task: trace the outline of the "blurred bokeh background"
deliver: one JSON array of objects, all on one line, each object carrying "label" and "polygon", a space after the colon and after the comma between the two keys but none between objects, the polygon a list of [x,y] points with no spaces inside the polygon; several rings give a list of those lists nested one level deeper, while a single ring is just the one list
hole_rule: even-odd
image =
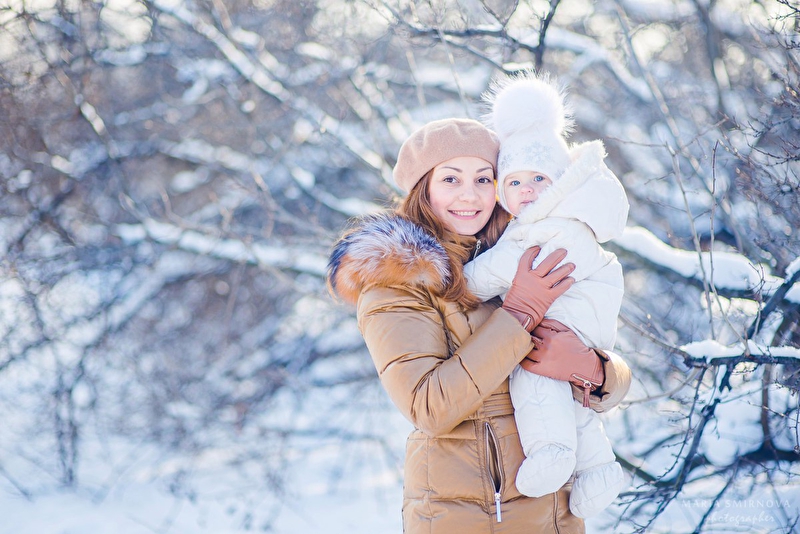
[{"label": "blurred bokeh background", "polygon": [[481,118],[480,96],[495,76],[528,67],[551,73],[568,86],[578,125],[571,141],[604,140],[610,166],[627,188],[632,210],[625,237],[608,245],[625,266],[626,289],[617,348],[630,362],[636,382],[625,406],[603,417],[632,482],[617,504],[588,526],[598,532],[789,532],[798,527],[800,336],[798,330],[800,227],[800,8],[795,0],[157,0],[0,0],[0,513],[11,521],[5,532],[400,532],[403,437],[408,429],[384,395],[354,322],[353,310],[330,299],[324,284],[327,253],[349,218],[390,206],[396,194],[390,175],[400,143],[426,121],[449,116]]}]

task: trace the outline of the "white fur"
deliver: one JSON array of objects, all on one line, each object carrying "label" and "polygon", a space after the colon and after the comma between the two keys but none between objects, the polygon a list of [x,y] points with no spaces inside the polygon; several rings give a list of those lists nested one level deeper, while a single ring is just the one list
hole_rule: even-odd
[{"label": "white fur", "polygon": [[502,141],[519,132],[530,129],[551,133],[558,136],[565,136],[573,126],[572,111],[565,102],[565,96],[562,90],[546,76],[538,76],[530,72],[496,81],[484,96],[484,100],[492,108],[487,117],[490,126],[498,135]]},{"label": "white fur", "polygon": [[363,288],[371,284],[383,286],[402,285],[441,290],[450,280],[449,260],[446,251],[434,237],[421,227],[398,215],[388,212],[365,217],[357,222],[353,231],[347,234],[335,244],[328,265],[328,283],[331,290],[345,301],[354,302]]}]

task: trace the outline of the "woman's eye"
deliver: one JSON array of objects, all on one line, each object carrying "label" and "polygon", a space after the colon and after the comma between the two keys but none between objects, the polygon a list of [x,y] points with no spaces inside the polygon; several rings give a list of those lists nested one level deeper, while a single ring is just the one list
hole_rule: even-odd
[{"label": "woman's eye", "polygon": [[485,176],[478,178],[477,182],[483,184],[487,184],[489,183],[493,184],[493,179],[489,177]]},{"label": "woman's eye", "polygon": [[443,179],[443,181],[449,183],[453,183],[457,182],[457,178],[455,176],[449,175],[451,176],[445,176]]}]

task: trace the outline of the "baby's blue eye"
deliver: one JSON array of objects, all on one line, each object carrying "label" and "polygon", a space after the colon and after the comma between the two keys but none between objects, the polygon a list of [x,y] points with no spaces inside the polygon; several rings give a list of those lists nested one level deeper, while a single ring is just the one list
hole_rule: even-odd
[{"label": "baby's blue eye", "polygon": [[544,177],[540,175],[536,175],[534,178],[534,179],[536,182],[540,182],[544,180]]},{"label": "baby's blue eye", "polygon": [[511,180],[509,185],[513,186],[517,186],[520,185],[520,181],[518,180]]}]

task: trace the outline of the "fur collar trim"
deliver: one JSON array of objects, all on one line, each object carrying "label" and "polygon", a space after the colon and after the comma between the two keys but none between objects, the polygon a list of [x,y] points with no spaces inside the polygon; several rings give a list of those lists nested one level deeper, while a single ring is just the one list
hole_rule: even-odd
[{"label": "fur collar trim", "polygon": [[444,248],[435,237],[418,225],[393,212],[387,212],[362,218],[356,221],[356,225],[335,243],[328,263],[327,281],[330,292],[350,304],[355,304],[364,288],[371,285],[386,287],[396,285],[425,288],[437,292],[442,291],[450,281],[449,259]]}]

